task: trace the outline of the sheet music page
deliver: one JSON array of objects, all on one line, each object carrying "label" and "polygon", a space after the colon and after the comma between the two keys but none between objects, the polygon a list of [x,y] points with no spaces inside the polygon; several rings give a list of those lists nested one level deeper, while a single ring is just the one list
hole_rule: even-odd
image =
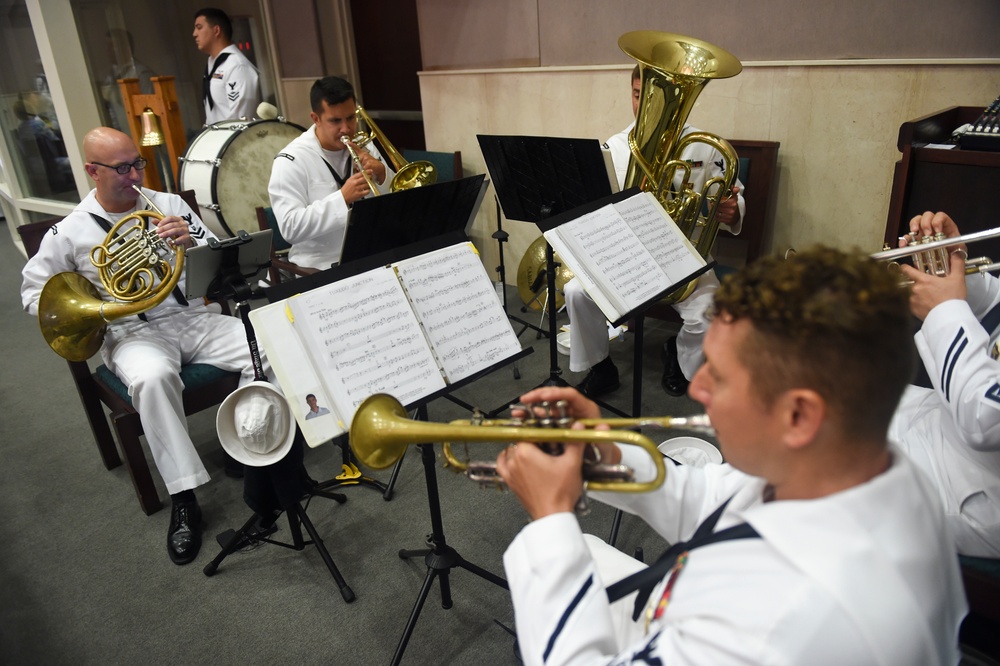
[{"label": "sheet music page", "polygon": [[394,266],[420,322],[449,382],[453,382],[487,368],[522,350],[493,286],[473,245],[465,242],[399,262]]},{"label": "sheet music page", "polygon": [[389,393],[405,405],[444,387],[445,383],[404,292],[391,268],[378,268],[302,294],[289,300],[295,327],[333,395],[343,420],[349,424],[358,405],[369,396],[379,392]]},{"label": "sheet music page", "polygon": [[[261,348],[265,352],[275,379],[282,390],[309,446],[316,447],[346,432],[350,422],[344,422],[334,406],[331,394],[316,371],[316,367],[295,331],[292,324],[287,305],[288,301],[284,300],[251,311],[249,315]],[[307,398],[311,395],[315,397],[317,408],[314,416]]]},{"label": "sheet music page", "polygon": [[617,312],[608,318],[614,320],[637,307],[671,285],[667,275],[640,239],[628,224],[623,223],[621,214],[612,206],[608,205],[564,224],[545,234],[546,238],[553,232],[565,242],[570,256],[562,256],[573,271],[577,273],[576,261],[583,263],[583,268],[605,293]]},{"label": "sheet music page", "polygon": [[617,203],[614,207],[636,235],[667,275],[671,284],[680,282],[706,264],[704,260],[651,193],[644,192]]}]

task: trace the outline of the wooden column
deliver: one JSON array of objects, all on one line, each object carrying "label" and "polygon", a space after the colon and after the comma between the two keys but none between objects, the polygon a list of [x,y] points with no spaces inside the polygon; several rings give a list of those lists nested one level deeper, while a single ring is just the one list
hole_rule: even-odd
[{"label": "wooden column", "polygon": [[148,188],[161,191],[165,189],[165,185],[161,180],[159,171],[156,167],[155,147],[141,145],[142,133],[141,116],[146,109],[150,109],[158,116],[169,160],[170,173],[165,176],[171,180],[171,189],[176,192],[179,170],[179,158],[184,152],[186,145],[185,133],[180,113],[173,76],[151,76],[154,89],[153,94],[142,94],[139,82],[136,78],[118,80],[131,134],[143,158],[147,159],[148,165],[144,173],[144,185]]}]

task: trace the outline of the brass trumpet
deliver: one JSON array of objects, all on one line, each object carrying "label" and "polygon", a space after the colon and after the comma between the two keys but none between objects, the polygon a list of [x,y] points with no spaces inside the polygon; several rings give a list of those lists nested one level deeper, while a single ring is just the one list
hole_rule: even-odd
[{"label": "brass trumpet", "polygon": [[[85,361],[100,349],[108,322],[152,309],[168,297],[183,275],[184,247],[180,245],[173,246],[175,261],[173,267],[167,259],[169,248],[154,230],[146,230],[146,218],[158,220],[165,216],[158,210],[142,210],[124,217],[111,228],[102,244],[95,246],[91,252],[91,259],[98,271],[101,282],[114,301],[104,301],[95,285],[78,273],[65,272],[54,275],[45,284],[39,298],[38,307],[39,323],[44,339],[56,353],[70,361]],[[135,225],[119,233],[125,225],[134,221]]]},{"label": "brass trumpet", "polygon": [[[882,251],[871,255],[876,260],[890,262],[890,266],[898,265],[897,258],[912,257],[914,265],[917,269],[929,274],[946,277],[950,272],[950,248],[955,245],[966,244],[982,240],[1000,237],[1000,227],[990,229],[949,238],[940,233],[930,236],[917,237],[911,233],[904,236],[899,240],[907,239],[908,245],[904,247],[891,249],[887,247]],[[966,274],[985,273],[1000,269],[1000,263],[996,263],[986,256],[966,260]]]},{"label": "brass trumpet", "polygon": [[[650,491],[660,487],[666,478],[663,456],[652,441],[638,433],[626,430],[574,430],[560,422],[554,427],[522,427],[517,420],[458,420],[448,424],[419,422],[409,419],[403,406],[393,397],[385,394],[376,394],[363,401],[356,412],[350,428],[350,444],[361,463],[375,469],[387,468],[401,458],[409,444],[459,440],[469,442],[517,442],[554,443],[577,442],[594,443],[607,442],[637,445],[644,449],[656,466],[656,478],[647,482],[635,482],[629,469],[622,466],[595,465],[589,472],[585,469],[584,477],[590,490],[639,493]],[[583,419],[576,421],[590,427],[604,422],[613,427],[655,426],[711,431],[708,417],[702,416],[623,419]],[[456,459],[446,443],[445,458],[461,472],[467,468],[485,476],[474,480],[492,484],[502,484],[492,463],[472,463],[467,466]]]}]

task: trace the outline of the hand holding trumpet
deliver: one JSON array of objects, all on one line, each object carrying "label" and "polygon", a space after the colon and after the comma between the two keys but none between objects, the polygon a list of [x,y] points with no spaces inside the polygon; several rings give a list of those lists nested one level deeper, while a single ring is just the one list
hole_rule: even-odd
[{"label": "hand holding trumpet", "polygon": [[[967,246],[963,242],[950,248],[950,272],[946,275],[940,276],[927,273],[907,265],[899,265],[906,278],[912,282],[910,294],[910,310],[918,318],[923,321],[931,310],[938,305],[948,300],[965,300],[967,291],[965,279],[966,271]],[[938,233],[942,233],[948,238],[957,238],[960,234],[955,222],[944,212],[932,213],[928,211],[921,215],[913,217],[910,222],[910,235],[900,238],[900,247],[906,247],[914,237],[932,237]]]},{"label": "hand holding trumpet", "polygon": [[[585,445],[580,442],[566,442],[561,455],[552,455],[523,441],[507,447],[498,456],[496,462],[498,474],[519,499],[533,520],[556,513],[573,512],[584,490],[582,470]],[[569,405],[566,416],[576,419],[600,419],[600,410],[596,404],[571,388],[546,387],[531,391],[520,397],[525,404],[564,401]],[[617,464],[622,457],[617,445],[609,442],[592,443],[599,450],[601,462]],[[572,425],[573,429],[584,430],[584,424],[577,422]],[[607,430],[607,425],[596,428]]]},{"label": "hand holding trumpet", "polygon": [[347,135],[341,137],[341,141],[350,153],[354,162],[355,171],[345,182],[341,189],[346,203],[351,204],[371,193],[377,196],[378,192],[378,184],[384,183],[386,176],[386,168],[384,164],[373,156],[366,149],[356,146]]}]

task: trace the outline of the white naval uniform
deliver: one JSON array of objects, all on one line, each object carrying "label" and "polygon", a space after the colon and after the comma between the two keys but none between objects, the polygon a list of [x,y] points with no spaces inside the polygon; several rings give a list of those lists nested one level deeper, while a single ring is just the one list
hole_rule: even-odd
[{"label": "white naval uniform", "polygon": [[[289,261],[301,266],[326,269],[340,260],[349,212],[339,185],[327,165],[331,166],[343,178],[352,175],[354,166],[348,151],[324,151],[320,144],[313,124],[283,149],[275,158],[268,188],[271,203],[281,234],[292,246],[288,254]],[[386,178],[378,188],[381,194],[388,193],[395,172],[386,164]],[[374,157],[385,163],[375,146],[371,144],[366,147]]]},{"label": "white naval uniform", "polygon": [[[253,369],[243,325],[238,318],[218,314],[217,306],[207,307],[202,298],[183,307],[172,294],[161,304],[145,313],[146,322],[133,315],[110,323],[101,350],[103,361],[126,385],[140,419],[157,468],[170,495],[205,484],[210,478],[188,434],[182,399],[183,386],[178,375],[182,364],[207,363],[228,371],[241,372],[241,385],[253,380]],[[106,301],[110,299],[90,259],[91,248],[105,240],[106,232],[89,214],[94,213],[113,223],[123,215],[109,215],[97,201],[94,190],[44,237],[38,252],[23,268],[22,305],[30,314],[37,315],[38,298],[47,279],[58,272],[77,272],[92,282]],[[208,238],[214,238],[179,196],[156,192],[143,188],[144,192],[166,216],[183,216],[189,223],[191,236],[196,244],[205,244]],[[178,286],[183,292],[185,279],[182,275]]]},{"label": "white naval uniform", "polygon": [[224,120],[253,119],[256,115],[257,108],[261,101],[258,71],[253,65],[233,43],[221,50],[218,56],[209,58],[206,72],[210,72],[221,53],[229,53],[227,58],[212,75],[209,88],[214,106],[210,108],[208,101],[204,100],[206,119],[205,124],[210,125]]},{"label": "white naval uniform", "polygon": [[[570,370],[576,372],[586,371],[609,355],[609,342],[605,316],[587,294],[578,280],[574,279],[565,285],[565,296],[570,322]],[[699,277],[691,296],[673,306],[684,322],[677,336],[678,361],[686,378],[691,379],[703,360],[701,346],[708,327],[706,313],[710,307],[719,282],[713,270]],[[705,143],[697,143],[687,147],[681,158],[693,162],[690,181],[695,191],[700,191],[707,180],[722,174],[722,155]],[[623,186],[631,153],[627,143],[631,126],[608,139],[605,145],[611,152],[619,187]],[[728,230],[735,234],[740,232],[745,209],[742,182],[736,181],[741,190],[738,196],[739,222]],[[699,130],[687,125],[682,132],[682,136]],[[679,174],[674,184],[678,190],[683,183]]]},{"label": "white naval uniform", "polygon": [[968,301],[952,300],[939,304],[929,313],[915,339],[920,356],[933,383],[933,389],[911,386],[905,392],[890,429],[890,436],[933,481],[940,491],[948,524],[961,555],[1000,558],[1000,362],[991,357],[991,351],[1000,337],[1000,327],[988,332],[979,321],[1000,299],[1000,280],[992,276],[973,275],[967,277]]},{"label": "white naval uniform", "polygon": [[[520,651],[525,664],[683,664],[938,665],[959,663],[958,629],[967,607],[952,541],[944,535],[944,518],[934,489],[905,456],[895,451],[890,469],[864,484],[816,500],[763,502],[765,481],[720,464],[698,468],[668,466],[668,480],[657,492],[637,494],[594,493],[601,498],[643,518],[670,543],[690,538],[698,525],[729,497],[733,497],[716,526],[717,531],[746,521],[761,537],[719,542],[690,550],[686,565],[676,578],[665,612],[645,630],[645,612],[638,623],[615,621],[623,604],[631,612],[629,597],[611,606],[604,588],[631,571],[602,577],[573,515],[565,512],[537,520],[524,527],[503,556],[513,601]],[[623,446],[623,462],[637,470],[637,478],[652,478],[653,468],[645,453]],[[653,589],[647,608],[655,607],[662,597],[667,577]],[[603,544],[609,556],[636,563],[631,558]]]}]

